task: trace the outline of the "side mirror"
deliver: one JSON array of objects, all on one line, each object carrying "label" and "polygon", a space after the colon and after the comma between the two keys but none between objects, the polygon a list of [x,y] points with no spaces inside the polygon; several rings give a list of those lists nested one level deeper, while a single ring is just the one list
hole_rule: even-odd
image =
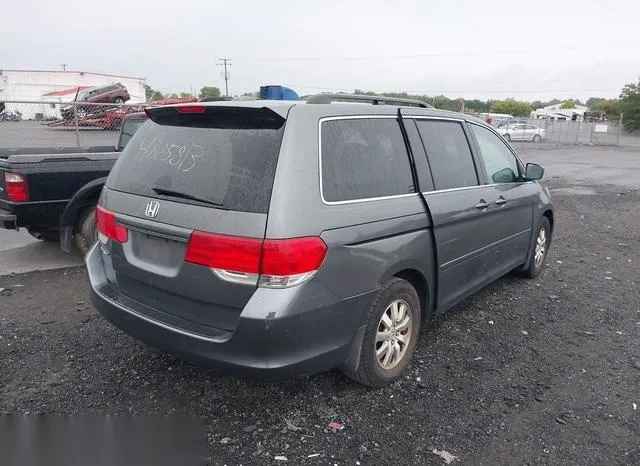
[{"label": "side mirror", "polygon": [[533,163],[527,163],[525,171],[525,178],[531,181],[535,180],[539,180],[543,177],[544,173],[544,168],[540,165]]}]

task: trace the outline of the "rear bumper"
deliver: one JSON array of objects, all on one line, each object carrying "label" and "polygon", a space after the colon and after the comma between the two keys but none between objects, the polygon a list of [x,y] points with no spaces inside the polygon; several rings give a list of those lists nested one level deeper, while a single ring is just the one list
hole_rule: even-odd
[{"label": "rear bumper", "polygon": [[357,345],[357,333],[362,326],[365,312],[372,299],[373,292],[344,300],[335,300],[321,307],[302,309],[304,301],[300,299],[299,291],[294,288],[279,290],[258,289],[241,314],[235,330],[231,332],[221,330],[219,335],[197,335],[149,318],[136,310],[136,303],[118,295],[118,290],[107,281],[99,245],[95,245],[85,259],[92,289],[92,301],[97,309],[108,321],[128,334],[148,344],[188,361],[208,366],[223,372],[258,379],[279,380],[318,372],[339,366],[345,363]]},{"label": "rear bumper", "polygon": [[0,227],[12,229],[16,229],[19,227],[25,227],[37,231],[53,231],[59,229],[61,214],[68,201],[56,201],[48,202],[35,202],[13,203],[3,202],[0,208]]},{"label": "rear bumper", "polygon": [[17,219],[16,215],[9,212],[3,209],[0,209],[0,227],[7,229],[14,229],[14,230],[18,228],[17,223]]}]

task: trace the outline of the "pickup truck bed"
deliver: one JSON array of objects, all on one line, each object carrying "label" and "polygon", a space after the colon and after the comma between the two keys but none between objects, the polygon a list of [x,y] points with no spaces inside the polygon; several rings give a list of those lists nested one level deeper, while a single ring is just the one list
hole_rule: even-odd
[{"label": "pickup truck bed", "polygon": [[[10,229],[26,228],[35,237],[50,241],[60,240],[61,249],[70,252],[74,236],[81,252],[85,252],[95,239],[95,229],[93,212],[102,188],[111,169],[125,145],[146,118],[145,114],[129,114],[123,121],[118,146],[19,148],[0,148],[0,227]],[[10,189],[20,190],[24,198],[17,199],[9,195]],[[77,234],[87,237],[78,241]]]}]

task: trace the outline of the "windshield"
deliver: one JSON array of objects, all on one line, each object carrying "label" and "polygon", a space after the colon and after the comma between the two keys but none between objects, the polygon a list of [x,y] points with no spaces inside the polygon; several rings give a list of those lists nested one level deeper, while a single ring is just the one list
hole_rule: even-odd
[{"label": "windshield", "polygon": [[92,89],[87,89],[82,91],[81,91],[77,94],[76,101],[79,101],[86,100],[88,94],[91,90]]}]

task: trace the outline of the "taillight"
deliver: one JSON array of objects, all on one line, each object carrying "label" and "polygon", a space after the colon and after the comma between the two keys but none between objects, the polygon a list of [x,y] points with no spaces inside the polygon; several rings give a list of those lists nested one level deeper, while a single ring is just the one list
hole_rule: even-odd
[{"label": "taillight", "polygon": [[285,288],[300,284],[312,277],[320,267],[326,256],[327,247],[320,237],[308,237],[277,240],[237,237],[194,231],[190,237],[184,261],[210,267],[218,277],[229,282],[261,286],[271,288]]},{"label": "taillight", "polygon": [[4,178],[7,195],[7,199],[12,202],[28,202],[30,197],[28,185],[25,177],[19,174],[7,172],[4,172]]},{"label": "taillight", "polygon": [[126,228],[116,223],[116,217],[114,213],[99,205],[96,208],[96,227],[99,234],[99,239],[103,242],[109,239],[121,243],[126,243],[128,239],[128,234]]}]

